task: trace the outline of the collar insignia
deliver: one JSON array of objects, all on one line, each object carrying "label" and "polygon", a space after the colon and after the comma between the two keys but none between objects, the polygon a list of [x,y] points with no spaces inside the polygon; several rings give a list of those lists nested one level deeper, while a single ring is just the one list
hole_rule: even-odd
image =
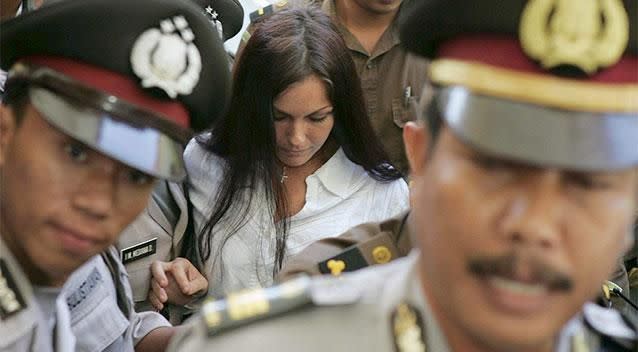
[{"label": "collar insignia", "polygon": [[426,345],[424,339],[424,334],[422,317],[418,311],[407,303],[400,303],[395,309],[392,314],[391,320],[393,337],[394,337],[395,350],[398,352],[426,352]]},{"label": "collar insignia", "polygon": [[593,74],[598,70],[615,64],[621,57],[627,46],[629,37],[629,25],[628,16],[621,0],[531,0],[527,4],[522,14],[519,31],[521,45],[526,54],[537,61],[546,69],[551,69],[561,65],[568,65],[577,67],[587,74]]},{"label": "collar insignia", "polygon": [[174,98],[179,94],[184,95],[190,94],[199,80],[202,66],[199,50],[193,43],[194,35],[187,22],[183,16],[176,16],[171,19],[163,20],[160,24],[161,29],[155,28],[148,29],[140,35],[134,44],[131,53],[131,63],[134,73],[142,80],[141,85],[146,88],[157,87],[165,91],[169,97]]},{"label": "collar insignia", "polygon": [[4,320],[24,309],[26,306],[24,299],[18,289],[15,281],[5,262],[0,257],[0,320]]}]

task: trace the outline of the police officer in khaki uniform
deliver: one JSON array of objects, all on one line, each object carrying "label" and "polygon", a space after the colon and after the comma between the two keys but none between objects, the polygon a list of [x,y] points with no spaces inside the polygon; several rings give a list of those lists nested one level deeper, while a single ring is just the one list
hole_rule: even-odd
[{"label": "police officer in khaki uniform", "polygon": [[619,256],[633,244],[629,231],[636,209],[638,150],[634,145],[638,134],[638,47],[635,28],[638,4],[634,1],[583,2],[557,1],[478,1],[424,0],[411,9],[402,29],[402,37],[409,50],[436,58],[430,67],[430,78],[437,88],[423,115],[429,125],[409,123],[404,130],[404,140],[412,171],[412,211],[404,222],[415,248],[407,257],[335,278],[328,276],[295,279],[273,288],[229,295],[226,300],[205,304],[191,329],[175,336],[169,350],[264,350],[345,351],[636,351],[637,345],[636,327],[628,325],[617,311],[586,303],[600,291],[600,283],[609,276]]},{"label": "police officer in khaki uniform", "polygon": [[120,232],[139,215],[146,205],[156,178],[177,181],[185,176],[182,152],[193,131],[207,128],[225,106],[231,81],[221,40],[200,8],[189,2],[162,0],[110,0],[60,1],[2,23],[0,35],[0,67],[9,71],[0,113],[0,320],[0,351],[126,351],[163,350],[174,329],[157,313],[137,314],[132,308],[131,290],[118,254],[112,246]]},{"label": "police officer in khaki uniform", "polygon": [[[394,165],[407,175],[409,170],[401,136],[402,129],[406,122],[416,120],[417,101],[426,85],[427,60],[402,48],[398,28],[399,22],[411,0],[390,0],[386,1],[374,0],[306,0],[306,3],[320,4],[325,13],[330,15],[341,33],[354,61],[360,78],[370,120],[375,131]],[[300,2],[292,0],[279,1],[251,13],[250,20],[256,23],[273,13]],[[253,28],[249,27],[243,39],[248,39]]]}]

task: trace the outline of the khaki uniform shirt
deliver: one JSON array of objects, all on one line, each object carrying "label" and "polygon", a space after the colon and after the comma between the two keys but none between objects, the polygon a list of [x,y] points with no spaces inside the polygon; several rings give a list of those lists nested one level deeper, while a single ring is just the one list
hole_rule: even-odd
[{"label": "khaki uniform shirt", "polygon": [[128,274],[119,260],[117,251],[111,246],[108,254],[95,256],[73,273],[65,285],[64,290],[71,317],[72,330],[77,338],[76,351],[96,352],[101,351],[124,352],[134,352],[134,346],[152,330],[170,325],[164,317],[154,312],[146,312],[138,313],[133,308],[133,301],[131,288],[128,279]]},{"label": "khaki uniform shirt", "polygon": [[[150,267],[153,261],[170,261],[179,256],[183,238],[187,228],[188,220],[187,202],[180,183],[159,182],[144,212],[123,232],[118,240],[117,246],[120,251],[120,256],[128,274],[136,311],[143,311],[154,310],[147,299],[150,287],[151,277]],[[176,323],[181,322],[182,310],[170,308],[171,322]]]},{"label": "khaki uniform shirt", "polygon": [[[231,296],[225,301],[205,304],[200,315],[194,317],[189,326],[174,337],[169,346],[169,351],[252,351],[256,350],[275,351],[424,351],[450,352],[448,343],[422,292],[418,273],[419,253],[415,251],[410,255],[386,265],[375,266],[335,278],[327,276],[307,277],[289,281],[279,286]],[[560,333],[555,351],[578,351],[574,345],[580,341],[585,342],[586,351],[599,351],[609,338],[625,346],[616,350],[628,351],[636,347],[636,333],[624,323],[618,312],[587,304],[583,310],[585,317],[594,317],[594,326],[586,324],[580,314],[570,321]],[[604,335],[595,328],[603,329]]]},{"label": "khaki uniform shirt", "polygon": [[426,84],[428,63],[426,59],[407,52],[400,44],[398,22],[403,6],[394,21],[382,36],[371,53],[367,52],[356,38],[344,25],[340,23],[335,10],[334,0],[325,0],[321,8],[331,16],[340,31],[351,54],[360,78],[370,120],[375,131],[394,165],[407,174],[409,169],[403,145],[402,129],[406,122],[416,120],[417,102]]},{"label": "khaki uniform shirt", "polygon": [[[392,218],[378,223],[365,223],[352,228],[339,236],[322,239],[312,244],[286,262],[278,274],[277,281],[285,281],[300,274],[317,275],[332,273],[336,276],[342,272],[348,272],[360,269],[366,266],[386,263],[390,261],[407,255],[412,248],[410,237],[405,224],[409,212],[404,212]],[[327,264],[330,260],[342,262],[343,266],[339,272],[321,271],[321,268],[328,269]]]},{"label": "khaki uniform shirt", "polygon": [[13,255],[0,237],[0,352],[20,352],[24,351],[41,352],[53,351],[62,352],[70,352],[75,351],[75,338],[71,330],[71,320],[64,295],[60,294],[55,302],[55,330],[50,325],[49,317],[45,316],[34,296],[34,289],[26,275]]}]

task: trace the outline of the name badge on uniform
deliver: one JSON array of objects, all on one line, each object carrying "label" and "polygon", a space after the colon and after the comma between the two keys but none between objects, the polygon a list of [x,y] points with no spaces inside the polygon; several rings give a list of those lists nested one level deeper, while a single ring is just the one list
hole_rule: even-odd
[{"label": "name badge on uniform", "polygon": [[151,239],[130,247],[121,250],[121,255],[122,263],[125,264],[132,262],[151,255],[156,253],[157,247],[157,237],[152,239]]},{"label": "name badge on uniform", "polygon": [[0,319],[3,320],[24,309],[26,306],[24,299],[18,289],[15,281],[9,270],[4,260],[0,259]]}]

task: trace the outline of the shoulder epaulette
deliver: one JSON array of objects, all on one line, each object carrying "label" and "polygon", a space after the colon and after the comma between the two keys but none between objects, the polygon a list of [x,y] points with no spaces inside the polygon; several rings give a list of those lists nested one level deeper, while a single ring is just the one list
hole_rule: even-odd
[{"label": "shoulder epaulette", "polygon": [[201,314],[209,336],[214,335],[256,321],[280,315],[312,303],[310,281],[309,277],[302,277],[273,287],[245,290],[230,294],[224,300],[209,300],[202,305]]},{"label": "shoulder epaulette", "polygon": [[323,274],[330,274],[337,276],[344,272],[349,272],[361,269],[368,266],[378,264],[384,264],[400,257],[399,251],[390,234],[384,231],[366,240],[346,248],[340,253],[325,260],[318,263],[318,269]]}]

